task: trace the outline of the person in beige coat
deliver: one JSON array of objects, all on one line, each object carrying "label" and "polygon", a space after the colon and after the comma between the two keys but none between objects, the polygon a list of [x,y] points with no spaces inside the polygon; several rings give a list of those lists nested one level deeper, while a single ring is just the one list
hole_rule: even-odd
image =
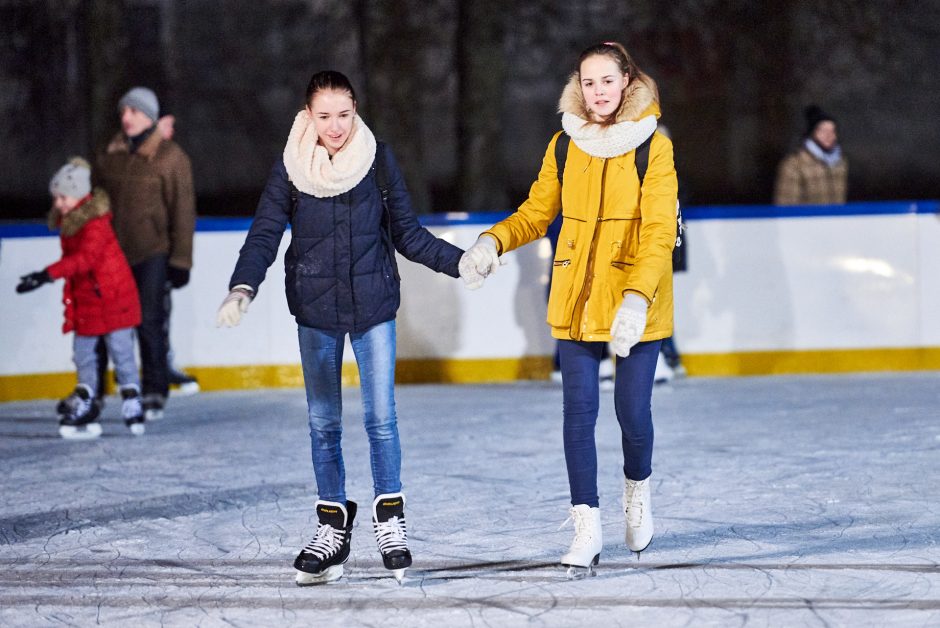
[{"label": "person in beige coat", "polygon": [[159,103],[153,91],[144,87],[135,87],[123,95],[118,106],[122,128],[98,156],[95,170],[96,184],[105,189],[111,199],[114,229],[132,270],[138,286],[143,320],[137,330],[142,364],[142,390],[147,420],[161,419],[169,388],[167,356],[168,336],[168,317],[165,303],[170,297],[170,289],[185,286],[189,280],[196,213],[192,171],[189,158],[179,145],[158,132]]},{"label": "person in beige coat", "polygon": [[785,157],[779,166],[774,191],[774,205],[842,204],[846,202],[848,165],[838,142],[836,121],[817,106],[812,105],[804,111],[807,122],[807,131],[800,147]]}]

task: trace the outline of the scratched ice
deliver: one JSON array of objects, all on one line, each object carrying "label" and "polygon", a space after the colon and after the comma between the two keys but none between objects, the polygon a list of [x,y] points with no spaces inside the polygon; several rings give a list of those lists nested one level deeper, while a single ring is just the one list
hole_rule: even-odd
[{"label": "scratched ice", "polygon": [[290,562],[312,533],[314,492],[302,390],[211,393],[171,400],[165,421],[152,423],[141,439],[125,433],[114,397],[105,408],[104,436],[96,442],[66,442],[57,438],[51,402],[0,403],[0,625],[291,625],[297,624],[437,626],[716,625],[940,626],[940,373],[719,379],[689,379],[655,391],[654,510],[658,533],[639,561],[623,545],[619,436],[609,393],[603,393],[598,435],[605,544],[597,577],[568,582],[556,562],[570,540],[571,528],[557,529],[566,517],[567,487],[560,432],[561,390],[547,382],[484,386],[400,386],[397,393],[411,542],[416,561],[401,588],[383,569],[368,520],[371,485],[358,389],[345,390],[348,492],[361,506],[346,578],[329,586],[297,588]]}]

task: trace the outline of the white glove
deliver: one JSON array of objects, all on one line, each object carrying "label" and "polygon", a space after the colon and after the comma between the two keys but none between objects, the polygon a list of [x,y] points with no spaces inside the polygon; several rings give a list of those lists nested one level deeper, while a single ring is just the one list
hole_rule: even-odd
[{"label": "white glove", "polygon": [[478,272],[475,265],[466,252],[461,257],[458,266],[459,275],[464,282],[465,287],[470,290],[475,290],[481,287],[484,283],[485,277]]},{"label": "white glove", "polygon": [[233,287],[222,303],[217,313],[216,326],[220,327],[224,326],[231,327],[237,326],[240,322],[242,314],[246,313],[253,298],[253,291],[249,285],[240,284]]},{"label": "white glove", "polygon": [[484,234],[478,237],[476,243],[467,250],[464,255],[469,257],[479,274],[486,277],[495,272],[499,267],[503,263],[498,253],[496,240],[492,237]]},{"label": "white glove", "polygon": [[611,337],[610,346],[616,355],[623,357],[628,357],[631,348],[642,338],[646,324],[648,304],[645,298],[636,293],[628,292],[624,297],[611,326]]}]

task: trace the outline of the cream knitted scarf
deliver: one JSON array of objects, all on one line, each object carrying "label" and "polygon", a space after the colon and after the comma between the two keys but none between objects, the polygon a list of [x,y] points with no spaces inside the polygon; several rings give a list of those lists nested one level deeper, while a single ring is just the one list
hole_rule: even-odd
[{"label": "cream knitted scarf", "polygon": [[343,147],[330,158],[327,149],[319,143],[313,120],[305,108],[296,114],[283,154],[285,167],[291,180],[298,190],[320,198],[336,196],[352,189],[365,177],[374,162],[376,151],[376,141],[374,135],[357,114],[354,119],[350,135]]}]

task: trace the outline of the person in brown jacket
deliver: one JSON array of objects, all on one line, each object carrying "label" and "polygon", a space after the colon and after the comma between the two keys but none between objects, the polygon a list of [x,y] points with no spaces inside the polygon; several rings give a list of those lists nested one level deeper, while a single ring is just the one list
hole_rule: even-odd
[{"label": "person in brown jacket", "polygon": [[142,388],[145,413],[148,420],[161,419],[169,388],[167,356],[168,336],[168,318],[165,303],[170,297],[169,288],[179,288],[187,284],[192,263],[192,247],[196,213],[191,164],[188,156],[176,143],[157,132],[159,103],[153,91],[144,87],[135,87],[123,95],[118,104],[122,129],[98,156],[95,170],[96,184],[104,188],[111,198],[114,230],[131,267],[138,287],[142,311],[142,321],[138,331],[142,368]]},{"label": "person in brown jacket", "polygon": [[842,204],[846,202],[848,165],[839,145],[835,120],[815,105],[810,105],[804,112],[807,122],[806,135],[800,147],[785,157],[779,166],[774,191],[774,205]]}]

